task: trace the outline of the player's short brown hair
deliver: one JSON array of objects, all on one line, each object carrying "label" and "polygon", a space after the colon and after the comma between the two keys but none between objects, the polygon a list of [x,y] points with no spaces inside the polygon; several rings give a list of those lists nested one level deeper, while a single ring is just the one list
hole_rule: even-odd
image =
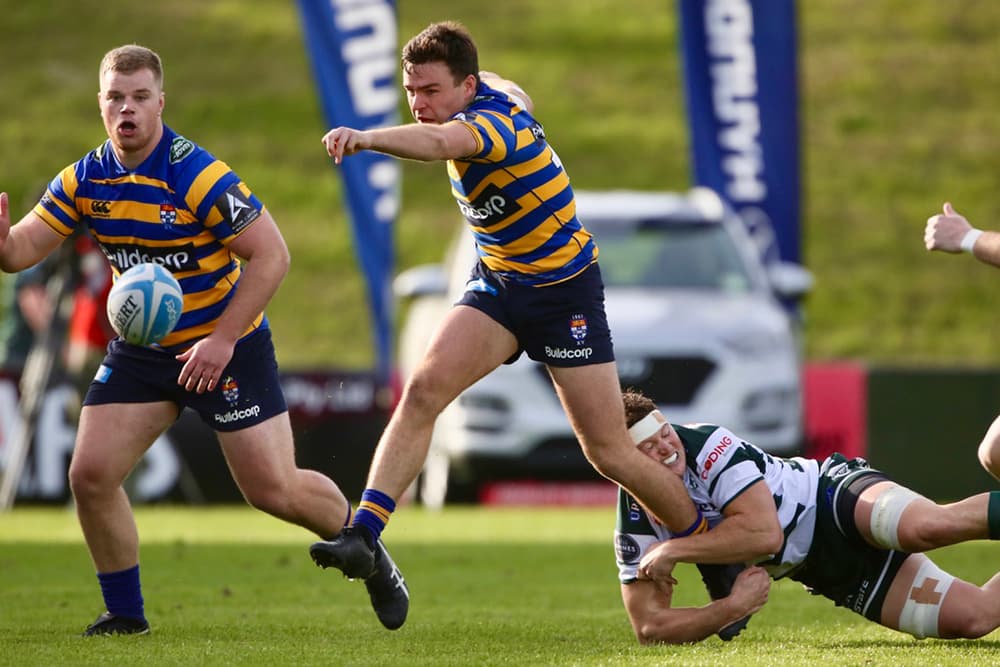
[{"label": "player's short brown hair", "polygon": [[631,427],[647,415],[657,409],[657,405],[649,398],[637,390],[629,388],[625,390],[622,396],[625,410],[627,427]]},{"label": "player's short brown hair", "polygon": [[104,74],[109,71],[125,74],[130,74],[147,68],[153,73],[155,81],[158,87],[162,88],[163,82],[163,69],[162,62],[158,54],[150,49],[136,44],[131,44],[118,47],[106,53],[101,62],[99,72],[99,79],[103,79]]},{"label": "player's short brown hair", "polygon": [[402,65],[405,70],[410,66],[443,61],[449,69],[457,86],[470,75],[478,77],[479,68],[477,47],[470,33],[461,23],[454,21],[445,21],[431,24],[421,32],[409,40],[402,50]]}]

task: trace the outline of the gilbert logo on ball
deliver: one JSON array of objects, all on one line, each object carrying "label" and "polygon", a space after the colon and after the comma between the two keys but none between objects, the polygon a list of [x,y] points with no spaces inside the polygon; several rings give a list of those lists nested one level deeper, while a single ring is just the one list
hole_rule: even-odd
[{"label": "gilbert logo on ball", "polygon": [[170,271],[155,263],[143,263],[132,267],[121,274],[115,282],[109,294],[107,305],[107,313],[114,330],[127,342],[137,345],[149,345],[159,342],[173,330],[181,314],[183,306],[183,294],[179,284]]}]

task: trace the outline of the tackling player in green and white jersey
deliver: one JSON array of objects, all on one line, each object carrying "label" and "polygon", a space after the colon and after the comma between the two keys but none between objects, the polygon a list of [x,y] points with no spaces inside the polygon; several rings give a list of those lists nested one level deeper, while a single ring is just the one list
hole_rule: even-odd
[{"label": "tackling player in green and white jersey", "polygon": [[[640,643],[677,643],[699,641],[761,608],[767,600],[771,578],[789,578],[879,624],[919,637],[977,638],[1000,627],[1000,574],[980,587],[945,573],[921,552],[969,540],[1000,538],[1000,492],[982,493],[948,505],[939,505],[892,481],[859,458],[849,460],[837,453],[822,462],[800,458],[783,459],[771,456],[722,427],[712,425],[672,426],[648,398],[630,390],[623,395],[630,434],[640,451],[682,477],[694,503],[713,529],[696,535],[676,537],[627,493],[620,491],[615,542],[623,602]],[[678,563],[752,563],[736,577],[730,592],[702,607],[671,608],[674,565]]]}]

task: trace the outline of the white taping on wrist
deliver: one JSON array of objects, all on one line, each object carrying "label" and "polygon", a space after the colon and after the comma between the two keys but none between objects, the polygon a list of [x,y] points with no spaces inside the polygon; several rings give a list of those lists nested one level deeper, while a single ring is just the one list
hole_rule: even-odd
[{"label": "white taping on wrist", "polygon": [[665,417],[657,410],[654,410],[641,419],[628,429],[628,431],[635,445],[639,445],[640,443],[658,433],[666,421]]},{"label": "white taping on wrist", "polygon": [[969,253],[973,253],[973,249],[976,242],[983,233],[983,231],[978,229],[973,228],[965,233],[960,243],[961,250]]}]

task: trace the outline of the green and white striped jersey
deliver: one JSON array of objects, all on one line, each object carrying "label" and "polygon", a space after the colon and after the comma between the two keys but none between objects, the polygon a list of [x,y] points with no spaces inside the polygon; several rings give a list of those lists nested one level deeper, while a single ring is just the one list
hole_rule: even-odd
[{"label": "green and white striped jersey", "polygon": [[[798,457],[785,459],[770,455],[724,428],[714,425],[673,426],[684,445],[687,461],[683,479],[692,500],[713,527],[723,519],[723,512],[728,505],[753,483],[763,480],[770,489],[785,537],[781,551],[760,564],[775,578],[781,578],[806,558],[812,541],[816,522],[816,497],[819,473],[818,461]],[[636,579],[638,563],[654,543],[672,538],[671,533],[626,492],[620,489],[615,540],[615,547],[621,583],[628,583]]]}]

